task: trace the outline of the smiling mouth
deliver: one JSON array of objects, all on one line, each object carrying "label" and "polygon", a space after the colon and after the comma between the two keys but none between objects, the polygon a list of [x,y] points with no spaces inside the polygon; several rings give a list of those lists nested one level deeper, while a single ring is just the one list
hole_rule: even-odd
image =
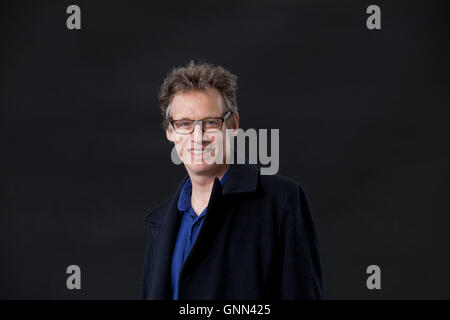
[{"label": "smiling mouth", "polygon": [[211,151],[213,149],[210,147],[204,147],[206,148],[192,149],[188,149],[188,153],[189,152],[196,155],[200,155]]}]

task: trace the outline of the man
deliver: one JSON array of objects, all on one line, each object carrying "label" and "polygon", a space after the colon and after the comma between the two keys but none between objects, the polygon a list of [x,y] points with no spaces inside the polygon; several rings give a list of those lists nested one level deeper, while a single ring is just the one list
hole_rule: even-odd
[{"label": "man", "polygon": [[307,197],[301,186],[291,179],[278,175],[261,175],[257,166],[250,164],[227,164],[229,136],[226,132],[235,132],[239,127],[239,118],[236,102],[236,77],[222,67],[190,62],[187,66],[175,69],[164,79],[159,99],[164,120],[163,125],[168,140],[174,143],[178,155],[185,167],[187,174],[174,195],[151,211],[146,217],[148,224],[148,235],[143,272],[142,299],[320,299],[322,295],[322,279],[317,236]]}]

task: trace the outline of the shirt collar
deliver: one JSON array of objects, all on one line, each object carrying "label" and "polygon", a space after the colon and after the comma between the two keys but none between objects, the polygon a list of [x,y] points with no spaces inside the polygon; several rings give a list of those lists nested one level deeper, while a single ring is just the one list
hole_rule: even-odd
[{"label": "shirt collar", "polygon": [[[190,178],[188,178],[181,191],[180,194],[178,202],[178,208],[181,213],[186,211],[190,209],[191,207],[191,199],[192,187],[192,183]],[[223,187],[227,176],[229,171],[229,167],[223,176],[220,180],[221,186]]]}]

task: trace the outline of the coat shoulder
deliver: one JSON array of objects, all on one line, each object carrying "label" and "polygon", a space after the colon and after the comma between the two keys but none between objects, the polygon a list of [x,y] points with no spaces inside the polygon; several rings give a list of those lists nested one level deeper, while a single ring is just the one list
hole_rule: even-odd
[{"label": "coat shoulder", "polygon": [[274,203],[279,210],[276,212],[283,212],[287,214],[300,212],[302,210],[309,210],[309,200],[306,192],[301,183],[289,177],[277,174],[278,175],[271,175],[261,176],[260,185],[265,198]]},{"label": "coat shoulder", "polygon": [[174,197],[175,196],[171,196],[171,197],[164,201],[158,204],[145,216],[144,220],[149,223],[160,224],[164,215],[164,214],[167,210],[170,204]]},{"label": "coat shoulder", "polygon": [[261,185],[266,192],[279,194],[282,193],[284,194],[289,193],[294,193],[303,192],[303,187],[300,183],[293,179],[283,175],[277,174],[275,175],[260,175],[260,181]]}]

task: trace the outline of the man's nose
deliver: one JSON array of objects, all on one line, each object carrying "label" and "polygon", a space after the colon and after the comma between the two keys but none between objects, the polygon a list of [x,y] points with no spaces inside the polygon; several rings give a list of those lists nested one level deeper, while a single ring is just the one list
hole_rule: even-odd
[{"label": "man's nose", "polygon": [[201,122],[196,122],[198,123],[194,123],[194,127],[193,134],[194,141],[200,141],[200,143],[203,139],[203,135],[202,124]]}]

